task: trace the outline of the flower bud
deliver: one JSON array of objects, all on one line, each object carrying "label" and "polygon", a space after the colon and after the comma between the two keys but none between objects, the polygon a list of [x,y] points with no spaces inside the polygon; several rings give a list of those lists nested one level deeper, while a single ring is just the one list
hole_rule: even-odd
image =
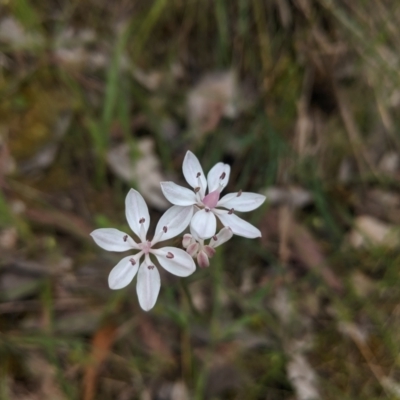
[{"label": "flower bud", "polygon": [[195,257],[199,249],[199,245],[196,241],[188,246],[186,250],[189,255],[193,257]]},{"label": "flower bud", "polygon": [[215,254],[216,250],[210,246],[209,245],[205,245],[203,248],[203,250],[209,258],[212,258]]},{"label": "flower bud", "polygon": [[200,268],[204,268],[209,267],[209,259],[205,252],[201,250],[197,256],[197,261]]},{"label": "flower bud", "polygon": [[182,245],[185,249],[186,248],[191,244],[193,243],[193,239],[191,234],[186,234],[183,236]]}]

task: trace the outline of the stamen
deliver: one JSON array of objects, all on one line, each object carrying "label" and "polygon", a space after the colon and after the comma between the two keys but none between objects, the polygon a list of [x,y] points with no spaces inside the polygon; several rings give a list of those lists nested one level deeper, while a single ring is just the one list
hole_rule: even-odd
[{"label": "stamen", "polygon": [[196,187],[194,190],[194,193],[198,193],[200,191],[200,187]]},{"label": "stamen", "polygon": [[154,269],[154,265],[149,265],[148,268],[149,270],[153,270]]},{"label": "stamen", "polygon": [[229,215],[233,214],[234,210],[234,208],[232,208],[228,211],[228,214],[231,214]]},{"label": "stamen", "polygon": [[166,258],[170,259],[174,258],[174,255],[170,252],[168,252],[166,256]]},{"label": "stamen", "polygon": [[136,261],[132,258],[130,258],[129,260],[131,263],[133,267],[136,263]]},{"label": "stamen", "polygon": [[168,230],[167,226],[164,226],[163,229],[163,230],[165,234]]},{"label": "stamen", "polygon": [[241,188],[237,194],[237,197],[240,197],[242,193],[242,192]]},{"label": "stamen", "polygon": [[210,208],[206,207],[205,206],[205,211],[208,212],[210,211]]},{"label": "stamen", "polygon": [[217,235],[214,235],[213,238],[214,241],[217,241],[218,240]]},{"label": "stamen", "polygon": [[201,174],[199,171],[196,176],[196,178],[198,178],[202,175]]},{"label": "stamen", "polygon": [[128,235],[124,235],[123,240],[125,243],[127,241],[128,237]]},{"label": "stamen", "polygon": [[226,173],[224,172],[223,172],[220,177],[219,179],[222,180],[226,177]]},{"label": "stamen", "polygon": [[145,218],[142,217],[139,221],[140,225],[141,224],[145,222]]}]

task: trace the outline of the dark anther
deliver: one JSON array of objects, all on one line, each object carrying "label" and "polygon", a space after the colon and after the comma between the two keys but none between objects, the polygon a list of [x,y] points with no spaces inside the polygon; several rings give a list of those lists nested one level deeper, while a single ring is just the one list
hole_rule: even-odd
[{"label": "dark anther", "polygon": [[214,235],[213,238],[214,241],[218,241],[216,240],[218,239],[216,235]]},{"label": "dark anther", "polygon": [[125,243],[127,241],[128,237],[128,235],[124,235],[123,240]]},{"label": "dark anther", "polygon": [[240,197],[242,193],[242,190],[239,190],[238,194],[237,192],[237,197]]},{"label": "dark anther", "polygon": [[174,258],[174,255],[170,252],[168,252],[166,256],[169,260],[170,259]]},{"label": "dark anther", "polygon": [[145,218],[142,217],[139,221],[140,225],[141,224],[145,222]]},{"label": "dark anther", "polygon": [[197,178],[201,176],[201,173],[199,171],[196,176]]},{"label": "dark anther", "polygon": [[200,187],[196,187],[194,190],[194,193],[196,193],[200,191]]},{"label": "dark anther", "polygon": [[154,265],[149,265],[148,268],[150,270],[154,269]]},{"label": "dark anther", "polygon": [[209,212],[210,210],[207,206],[205,209],[206,212]]},{"label": "dark anther", "polygon": [[130,258],[129,260],[131,263],[133,267],[136,263],[136,261],[132,258]]},{"label": "dark anther", "polygon": [[164,226],[163,229],[164,233],[166,233],[168,229],[167,226]]},{"label": "dark anther", "polygon": [[225,178],[226,174],[227,173],[223,172],[220,177],[221,180]]},{"label": "dark anther", "polygon": [[228,214],[233,214],[234,210],[234,208],[231,208],[228,212]]}]

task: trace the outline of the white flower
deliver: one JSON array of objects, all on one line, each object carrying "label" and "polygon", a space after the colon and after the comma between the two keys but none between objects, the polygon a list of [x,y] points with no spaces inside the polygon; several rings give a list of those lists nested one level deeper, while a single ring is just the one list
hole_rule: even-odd
[{"label": "white flower", "polygon": [[219,246],[229,240],[233,235],[232,230],[228,227],[223,227],[218,234],[213,236],[210,240],[208,245],[204,245],[204,240],[197,237],[195,233],[192,230],[192,234],[185,234],[183,238],[182,244],[186,249],[187,253],[193,257],[193,258],[197,256],[197,260],[199,267],[204,268],[209,266],[209,258],[212,258],[215,254],[215,248]]},{"label": "white flower", "polygon": [[[131,250],[138,250],[136,254],[125,257],[113,268],[109,275],[108,281],[110,289],[120,289],[128,285],[138,272],[137,285],[137,292],[140,305],[144,311],[149,311],[155,304],[160,288],[160,274],[150,258],[150,254],[154,254],[161,266],[169,272],[178,276],[185,277],[193,273],[196,267],[192,258],[184,250],[173,247],[153,248],[156,243],[169,239],[181,233],[189,223],[192,216],[192,209],[174,206],[167,210],[160,219],[155,230],[155,235],[152,241],[148,241],[146,237],[150,222],[148,208],[142,196],[136,190],[131,189],[125,200],[127,222],[132,230],[141,241],[137,242],[127,234],[116,229],[108,228],[95,230],[91,234],[96,244],[106,250],[120,252]],[[145,256],[143,262],[139,265],[141,257]]]},{"label": "white flower", "polygon": [[[161,182],[161,187],[164,195],[172,204],[185,207],[190,208],[195,212],[191,220],[191,231],[195,232],[199,238],[206,239],[215,235],[216,231],[216,215],[225,227],[229,226],[234,234],[249,238],[261,237],[261,232],[255,227],[234,214],[235,211],[244,212],[251,211],[259,207],[265,200],[265,196],[259,194],[239,191],[239,192],[226,195],[220,199],[220,194],[227,184],[229,179],[230,171],[230,166],[221,162],[217,163],[209,172],[206,179],[204,175],[203,170],[197,158],[192,152],[188,151],[185,157],[182,168],[185,178],[188,183],[194,190],[192,191],[186,188],[180,186],[172,182]],[[223,210],[216,207],[222,207],[228,210]],[[208,195],[205,194],[208,185]]]}]

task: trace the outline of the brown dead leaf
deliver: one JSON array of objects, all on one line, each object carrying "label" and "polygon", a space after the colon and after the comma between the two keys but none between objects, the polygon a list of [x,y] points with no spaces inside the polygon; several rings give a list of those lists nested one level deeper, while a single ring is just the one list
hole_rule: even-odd
[{"label": "brown dead leaf", "polygon": [[354,196],[354,206],[358,215],[368,215],[379,220],[391,222],[395,224],[400,224],[400,196],[398,192],[375,188]]},{"label": "brown dead leaf", "polygon": [[353,229],[349,235],[349,241],[351,245],[357,248],[360,247],[364,247],[383,246],[389,248],[395,248],[399,246],[400,242],[400,235],[395,231],[394,226],[383,222],[373,217],[366,215],[358,216],[355,220]]},{"label": "brown dead leaf", "polygon": [[59,385],[57,381],[57,372],[55,366],[53,365],[46,359],[38,353],[32,353],[27,358],[27,364],[28,368],[31,372],[35,379],[38,385],[38,388],[35,395],[32,399],[42,399],[63,400],[66,398],[60,389]]},{"label": "brown dead leaf", "polygon": [[298,400],[317,400],[321,398],[317,385],[317,378],[315,372],[310,364],[304,355],[300,352],[296,352],[291,356],[291,360],[287,363],[287,373],[289,381],[291,382],[296,392]]},{"label": "brown dead leaf", "polygon": [[188,115],[189,123],[194,133],[199,136],[214,130],[223,116],[230,118],[235,118],[238,113],[237,105],[238,97],[238,87],[235,74],[233,71],[218,73],[214,73],[207,75],[189,92],[187,100]]},{"label": "brown dead leaf", "polygon": [[35,223],[58,229],[73,236],[77,237],[80,239],[89,240],[90,238],[89,234],[93,229],[82,219],[74,214],[53,210],[38,208],[33,208],[31,207],[26,209],[25,215],[28,220]]},{"label": "brown dead leaf", "polygon": [[337,291],[342,291],[343,287],[342,283],[327,264],[323,253],[317,241],[313,237],[306,227],[296,223],[294,223],[292,229],[292,233],[291,237],[294,250],[299,258],[300,258],[306,267],[320,274],[323,279],[329,287]]},{"label": "brown dead leaf", "polygon": [[276,186],[272,186],[267,189],[264,192],[267,198],[267,201],[272,205],[284,205],[289,206],[295,208],[301,208],[309,204],[313,201],[311,193],[301,187],[297,186],[281,187]]},{"label": "brown dead leaf", "polygon": [[141,155],[138,159],[132,161],[129,144],[123,143],[111,149],[107,155],[107,160],[110,167],[117,176],[129,183],[136,182],[138,186],[138,189],[148,202],[154,207],[161,210],[165,210],[169,205],[162,193],[159,182],[167,180],[161,172],[161,166],[159,158],[156,155],[154,149],[155,144],[153,139],[148,138],[138,140],[137,145]]},{"label": "brown dead leaf", "polygon": [[92,349],[90,357],[91,361],[85,372],[85,375],[83,381],[83,400],[90,400],[95,399],[98,372],[101,366],[107,357],[113,344],[114,340],[116,336],[117,328],[115,325],[109,323],[98,330],[95,334],[92,340]]},{"label": "brown dead leaf", "polygon": [[169,362],[174,363],[173,355],[165,340],[163,339],[161,334],[158,331],[151,319],[145,315],[141,315],[140,321],[138,325],[139,333],[143,343],[153,352],[157,354],[162,358]]}]

